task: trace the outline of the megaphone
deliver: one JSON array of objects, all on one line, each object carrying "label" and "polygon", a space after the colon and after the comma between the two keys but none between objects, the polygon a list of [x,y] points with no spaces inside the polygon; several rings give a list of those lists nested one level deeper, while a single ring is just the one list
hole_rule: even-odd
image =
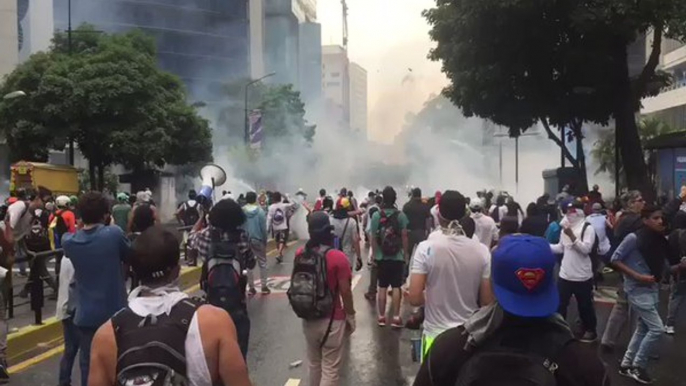
[{"label": "megaphone", "polygon": [[218,165],[210,163],[206,165],[201,169],[200,174],[202,185],[198,195],[203,197],[211,202],[213,199],[213,194],[214,188],[222,185],[226,182],[227,176],[225,171]]}]

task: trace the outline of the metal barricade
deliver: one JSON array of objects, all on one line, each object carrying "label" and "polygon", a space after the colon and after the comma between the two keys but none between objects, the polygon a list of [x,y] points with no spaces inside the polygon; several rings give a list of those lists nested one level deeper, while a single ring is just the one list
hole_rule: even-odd
[{"label": "metal barricade", "polygon": [[[29,275],[28,282],[14,286],[12,283],[12,271],[8,272],[9,284],[7,301],[8,313],[8,318],[13,318],[15,307],[29,304],[34,314],[35,325],[41,325],[43,320],[42,311],[45,299],[44,292],[44,288],[49,280],[53,280],[56,287],[58,278],[58,273],[56,268],[55,277],[46,277],[45,275],[51,276],[46,265],[47,261],[52,257],[62,256],[63,249],[53,250],[35,253],[27,250],[29,269]],[[30,300],[23,303],[16,304],[14,300],[14,292],[15,287],[24,287],[28,289]]]}]

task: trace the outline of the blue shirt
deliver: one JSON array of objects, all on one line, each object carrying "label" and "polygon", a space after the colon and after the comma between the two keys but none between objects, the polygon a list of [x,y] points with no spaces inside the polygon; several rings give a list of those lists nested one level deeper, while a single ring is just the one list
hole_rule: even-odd
[{"label": "blue shirt", "polygon": [[130,249],[129,241],[119,227],[100,225],[94,228],[86,230],[80,230],[75,234],[65,234],[62,243],[65,255],[69,257],[74,267],[74,275],[76,283],[76,296],[77,300],[74,325],[82,327],[98,328],[127,304],[124,272],[122,262],[128,256]]},{"label": "blue shirt", "polygon": [[[637,237],[635,233],[628,234],[615,251],[611,258],[611,262],[620,261],[636,272],[643,275],[652,275],[649,267],[637,246]],[[634,295],[642,293],[651,293],[658,290],[658,283],[647,284],[640,282],[628,275],[624,274],[624,289],[627,294]]]}]

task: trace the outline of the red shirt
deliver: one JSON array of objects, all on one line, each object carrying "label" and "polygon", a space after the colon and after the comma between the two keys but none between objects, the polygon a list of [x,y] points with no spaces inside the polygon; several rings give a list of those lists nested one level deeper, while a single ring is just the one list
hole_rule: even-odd
[{"label": "red shirt", "polygon": [[[338,295],[334,301],[334,320],[345,320],[346,316],[342,304],[340,293],[338,286],[339,281],[344,280],[352,281],[352,270],[347,257],[341,250],[331,249],[326,253],[327,265],[327,281],[330,289],[335,295],[338,291]],[[303,252],[302,246],[297,252],[298,255]]]}]

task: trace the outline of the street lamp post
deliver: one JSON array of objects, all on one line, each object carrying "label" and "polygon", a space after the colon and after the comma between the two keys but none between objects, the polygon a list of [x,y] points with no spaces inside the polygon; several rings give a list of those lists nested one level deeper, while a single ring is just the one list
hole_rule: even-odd
[{"label": "street lamp post", "polygon": [[244,87],[244,141],[246,146],[248,146],[250,141],[249,126],[249,120],[248,97],[248,91],[249,87],[258,82],[266,78],[276,75],[276,72],[272,72],[252,81],[248,82]]}]

